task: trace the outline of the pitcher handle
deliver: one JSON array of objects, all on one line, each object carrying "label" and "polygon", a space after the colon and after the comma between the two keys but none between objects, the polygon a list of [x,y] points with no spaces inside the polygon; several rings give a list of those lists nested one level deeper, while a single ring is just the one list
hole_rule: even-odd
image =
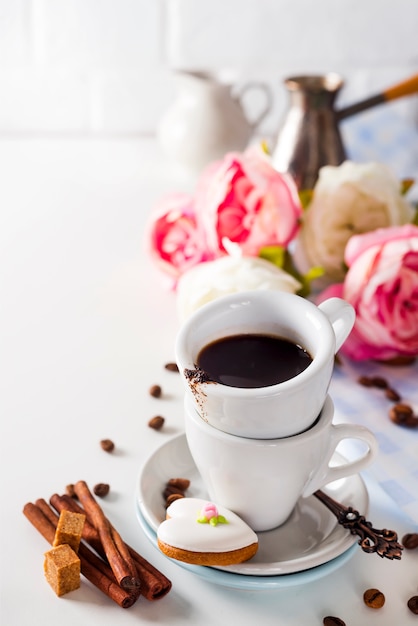
[{"label": "pitcher handle", "polygon": [[334,331],[336,342],[335,352],[337,352],[349,335],[353,327],[355,320],[355,309],[347,302],[340,298],[329,298],[318,305],[318,308],[326,315],[332,326]]},{"label": "pitcher handle", "polygon": [[246,93],[251,90],[255,89],[263,91],[265,95],[266,99],[264,107],[261,111],[258,116],[254,121],[250,122],[250,125],[254,131],[261,123],[271,110],[273,103],[273,99],[272,92],[269,86],[265,83],[253,81],[242,86],[241,88],[235,96],[241,105]]}]

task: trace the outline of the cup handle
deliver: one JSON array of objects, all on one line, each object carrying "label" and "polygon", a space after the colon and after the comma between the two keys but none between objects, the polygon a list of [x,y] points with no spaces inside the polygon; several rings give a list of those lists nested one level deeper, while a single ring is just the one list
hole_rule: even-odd
[{"label": "cup handle", "polygon": [[[302,495],[305,497],[311,495],[318,489],[329,483],[358,473],[370,464],[377,454],[378,450],[378,443],[372,432],[363,426],[350,424],[338,424],[331,426],[332,431],[328,450],[321,465],[311,478],[305,487]],[[345,439],[356,439],[364,442],[369,447],[363,455],[356,459],[337,466],[329,466],[329,463],[339,443]]]},{"label": "cup handle", "polygon": [[336,342],[335,352],[337,352],[349,335],[353,327],[355,320],[355,310],[349,303],[342,299],[334,297],[336,298],[329,298],[318,305],[318,308],[326,315],[332,326],[334,331]]}]

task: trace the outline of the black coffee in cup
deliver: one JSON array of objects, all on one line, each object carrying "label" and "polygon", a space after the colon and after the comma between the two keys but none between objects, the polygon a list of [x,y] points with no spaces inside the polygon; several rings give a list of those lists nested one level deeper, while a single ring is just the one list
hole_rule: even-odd
[{"label": "black coffee in cup", "polygon": [[313,360],[310,354],[300,345],[279,336],[259,334],[238,334],[219,339],[205,346],[197,356],[197,367],[205,373],[207,380],[220,383],[227,386],[243,388],[257,388],[271,386],[293,378],[305,370]]}]

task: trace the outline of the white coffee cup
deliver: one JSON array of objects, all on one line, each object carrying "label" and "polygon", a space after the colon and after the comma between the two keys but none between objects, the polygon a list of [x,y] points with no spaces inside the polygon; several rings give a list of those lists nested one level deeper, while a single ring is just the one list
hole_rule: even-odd
[{"label": "white coffee cup", "polygon": [[[377,452],[377,441],[369,430],[359,425],[347,424],[332,425],[334,409],[332,400],[328,394],[321,413],[315,424],[303,433],[285,438],[264,440],[239,437],[224,432],[206,423],[198,414],[189,396],[185,397],[185,431],[190,451],[212,501],[234,511],[256,531],[265,531],[279,526],[286,521],[300,498],[309,496],[327,483],[355,474],[369,465]],[[344,439],[359,439],[366,444],[367,450],[363,455],[342,465],[330,466],[330,462],[339,443]]]},{"label": "white coffee cup", "polygon": [[[213,426],[225,432],[240,436],[263,439],[283,437],[302,432],[312,424],[320,413],[327,394],[333,370],[335,354],[348,336],[354,324],[355,314],[353,307],[342,299],[332,298],[317,306],[306,299],[296,295],[283,292],[266,290],[242,292],[222,297],[205,305],[188,318],[178,333],[176,344],[176,359],[186,390],[201,418]],[[197,358],[202,348],[221,338],[245,333],[281,336],[301,346],[312,356],[312,362],[304,371],[290,379],[268,387],[248,388],[233,387],[215,382],[203,382],[190,376],[190,371],[196,370]]]}]

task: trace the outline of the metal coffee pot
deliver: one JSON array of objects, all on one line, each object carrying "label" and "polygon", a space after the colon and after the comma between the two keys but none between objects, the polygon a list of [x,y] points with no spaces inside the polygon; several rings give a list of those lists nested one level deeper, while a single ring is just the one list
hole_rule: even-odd
[{"label": "metal coffee pot", "polygon": [[273,165],[278,171],[290,173],[295,179],[298,189],[312,189],[317,179],[320,168],[325,165],[340,165],[347,157],[339,127],[340,121],[354,114],[379,104],[401,97],[418,93],[418,74],[378,94],[339,110],[335,110],[334,106],[336,98],[343,85],[343,79],[335,72],[324,75],[311,75],[289,77],[284,81],[290,95],[290,106],[278,135],[276,146],[273,151]]}]

